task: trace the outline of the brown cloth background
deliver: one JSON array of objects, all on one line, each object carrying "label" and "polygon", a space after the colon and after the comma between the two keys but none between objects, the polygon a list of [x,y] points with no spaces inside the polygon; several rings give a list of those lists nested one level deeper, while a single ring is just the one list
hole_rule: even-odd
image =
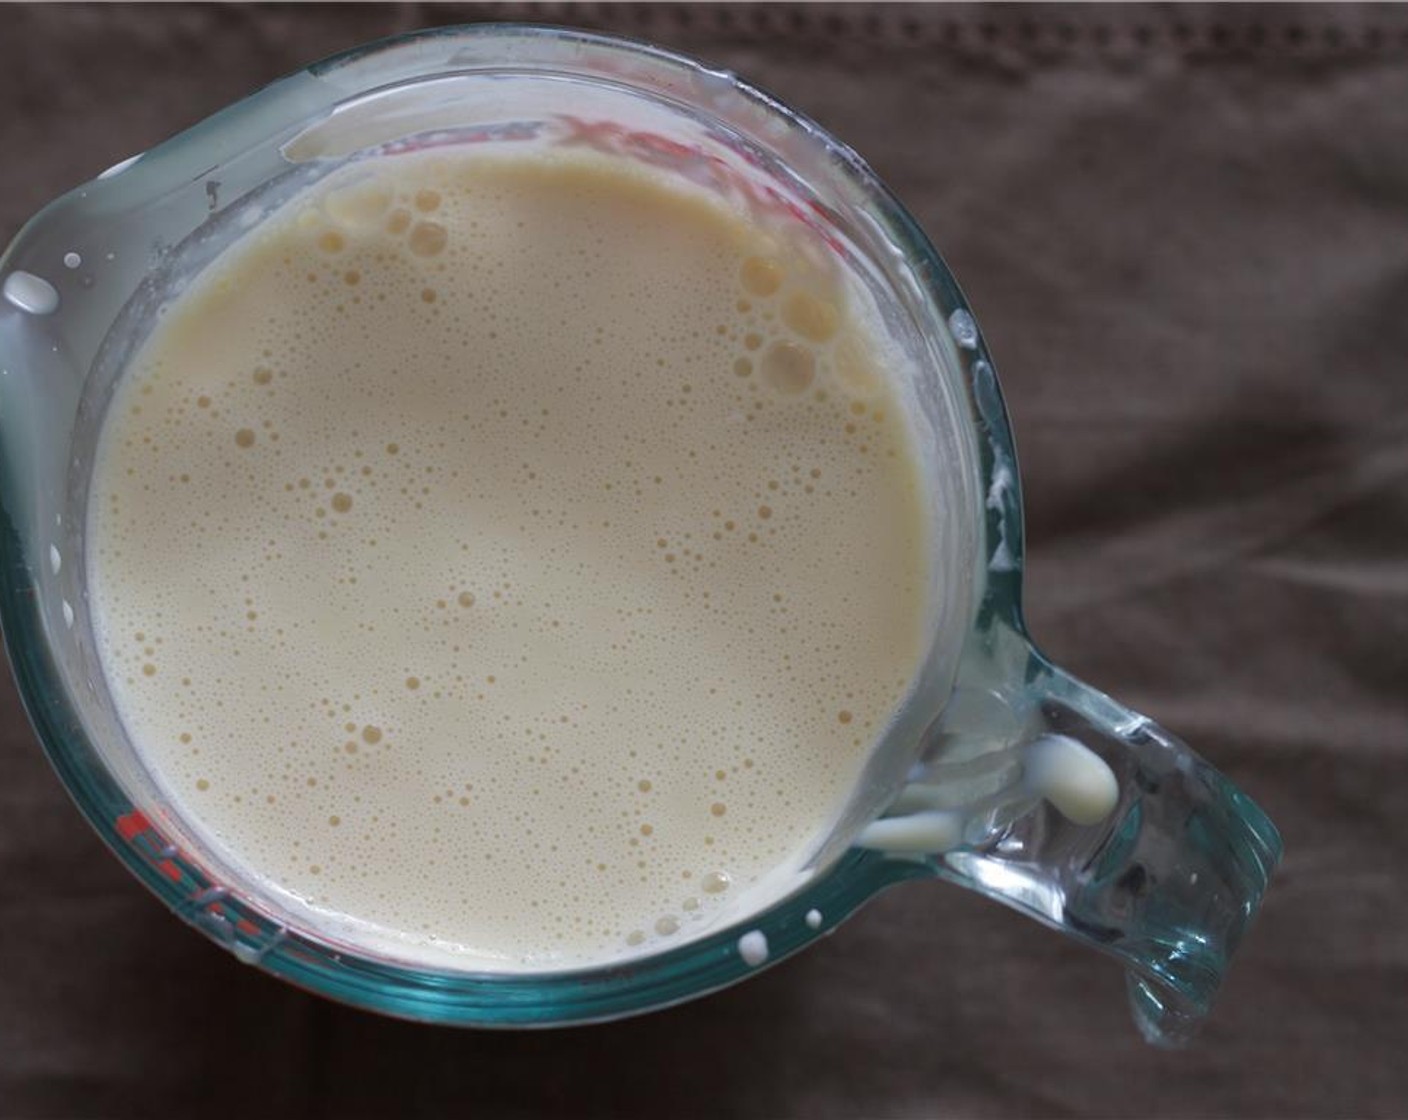
[{"label": "brown cloth background", "polygon": [[747,76],[855,144],[919,217],[966,287],[997,358],[1022,452],[1029,525],[1028,605],[1033,632],[1059,662],[1180,732],[1264,805],[1283,830],[1289,854],[1201,1041],[1181,1054],[1147,1049],[1128,1020],[1118,967],[999,907],[946,885],[912,885],[875,901],[833,937],[744,985],[685,1007],[616,1025],[528,1034],[453,1031],[385,1020],[306,996],[237,963],[173,919],[104,852],[45,765],[6,677],[0,693],[0,1117],[706,1116],[711,1117],[1408,1117],[1408,823],[1408,71],[1408,8],[1078,8],[641,6],[546,6],[0,7],[0,241],[50,198],[279,76],[340,48],[425,24],[519,18],[610,29],[672,45]]}]

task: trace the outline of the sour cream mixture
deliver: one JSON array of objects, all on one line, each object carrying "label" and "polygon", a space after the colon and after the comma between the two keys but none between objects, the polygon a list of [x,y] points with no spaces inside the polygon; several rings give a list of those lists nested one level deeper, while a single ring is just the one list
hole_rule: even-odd
[{"label": "sour cream mixture", "polygon": [[780,234],[693,190],[597,155],[500,157],[443,150],[358,161],[245,234],[173,301],[122,377],[103,428],[90,492],[89,577],[103,664],[125,727],[178,812],[219,854],[309,921],[412,959],[511,970],[590,964],[667,947],[774,899],[829,830],[918,668],[929,610],[928,523],[914,436],[888,382],[889,349],[837,279]]}]

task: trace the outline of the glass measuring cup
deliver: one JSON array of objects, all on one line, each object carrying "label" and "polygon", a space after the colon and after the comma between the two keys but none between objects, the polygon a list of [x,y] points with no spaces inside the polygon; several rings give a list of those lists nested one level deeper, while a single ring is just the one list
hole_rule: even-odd
[{"label": "glass measuring cup", "polygon": [[[251,963],[344,1001],[429,1020],[492,1025],[579,1022],[647,1010],[714,989],[803,946],[886,884],[939,876],[977,888],[1122,959],[1130,969],[1137,1016],[1151,1038],[1177,1039],[1203,1014],[1280,851],[1273,828],[1247,799],[1158,728],[1049,666],[1025,637],[1020,615],[1021,519],[1016,467],[997,383],[978,331],[952,279],[913,222],[853,154],[810,123],[726,75],[648,48],[567,31],[482,26],[416,36],[330,59],[273,86],[53,204],[23,231],[0,264],[0,545],[6,560],[0,614],[23,695],[48,753],[82,809],[129,866],[179,914]],[[125,738],[96,663],[84,586],[84,505],[89,459],[107,390],[161,299],[271,208],[358,154],[442,144],[583,144],[705,184],[772,221],[796,223],[855,264],[924,373],[904,389],[924,437],[936,522],[936,613],[920,685],[881,744],[841,823],[812,860],[817,873],[803,891],[738,926],[656,956],[590,970],[513,976],[418,968],[321,934],[244,883],[165,802]]]}]

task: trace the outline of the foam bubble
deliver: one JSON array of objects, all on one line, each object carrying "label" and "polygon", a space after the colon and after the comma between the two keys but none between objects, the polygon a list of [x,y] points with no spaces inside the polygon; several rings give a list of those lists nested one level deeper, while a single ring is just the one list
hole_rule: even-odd
[{"label": "foam bubble", "polygon": [[418,222],[411,230],[406,242],[411,252],[422,257],[433,257],[442,252],[448,241],[448,235],[444,227],[436,222]]},{"label": "foam bubble", "polygon": [[748,292],[759,297],[767,297],[773,295],[781,288],[784,278],[783,268],[776,260],[764,257],[750,257],[743,261],[740,271],[741,283]]},{"label": "foam bubble", "polygon": [[811,386],[815,378],[816,360],[814,351],[807,347],[789,341],[781,340],[773,343],[763,355],[761,368],[764,381],[779,393],[786,396],[795,396],[802,393]]},{"label": "foam bubble", "polygon": [[782,318],[787,327],[806,340],[816,343],[826,342],[836,334],[840,321],[840,315],[834,304],[806,292],[796,292],[787,298],[783,306]]}]

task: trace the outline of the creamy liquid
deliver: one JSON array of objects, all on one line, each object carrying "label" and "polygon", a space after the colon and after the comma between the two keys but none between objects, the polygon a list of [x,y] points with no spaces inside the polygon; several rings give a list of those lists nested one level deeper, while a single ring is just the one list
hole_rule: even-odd
[{"label": "creamy liquid", "polygon": [[90,491],[89,580],[102,662],[129,736],[180,814],[216,851],[311,923],[402,956],[505,970],[586,964],[662,949],[774,900],[826,836],[918,667],[929,609],[928,526],[912,431],[882,374],[886,350],[839,280],[782,237],[696,192],[598,157],[439,152],[363,160],[276,213],[231,247],[171,304],[120,380],[103,428]]}]

